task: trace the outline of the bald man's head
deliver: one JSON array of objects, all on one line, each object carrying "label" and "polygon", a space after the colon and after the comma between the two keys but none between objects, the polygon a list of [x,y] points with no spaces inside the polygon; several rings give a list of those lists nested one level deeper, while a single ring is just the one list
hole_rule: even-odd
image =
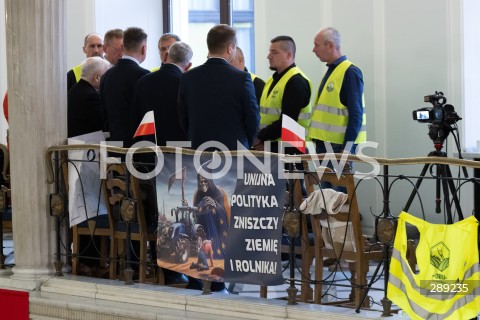
[{"label": "bald man's head", "polygon": [[243,71],[245,70],[245,63],[244,56],[243,52],[240,47],[237,46],[236,49],[236,54],[235,58],[231,61],[231,65],[240,70]]},{"label": "bald man's head", "polygon": [[83,50],[86,55],[87,58],[97,56],[103,57],[103,39],[101,35],[94,33],[92,33],[87,35],[84,39],[84,43]]}]

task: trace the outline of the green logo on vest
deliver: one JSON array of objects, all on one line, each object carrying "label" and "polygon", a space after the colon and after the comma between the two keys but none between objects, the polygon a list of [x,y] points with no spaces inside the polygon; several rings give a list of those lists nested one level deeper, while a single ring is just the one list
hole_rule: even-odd
[{"label": "green logo on vest", "polygon": [[329,82],[327,85],[326,89],[328,92],[332,92],[334,89],[334,82]]},{"label": "green logo on vest", "polygon": [[439,243],[432,247],[431,246],[430,259],[430,263],[436,268],[442,272],[449,266],[449,261],[450,251],[446,245],[442,242],[439,242]]},{"label": "green logo on vest", "polygon": [[275,98],[279,91],[279,88],[275,87],[272,92],[272,99],[276,99]]}]

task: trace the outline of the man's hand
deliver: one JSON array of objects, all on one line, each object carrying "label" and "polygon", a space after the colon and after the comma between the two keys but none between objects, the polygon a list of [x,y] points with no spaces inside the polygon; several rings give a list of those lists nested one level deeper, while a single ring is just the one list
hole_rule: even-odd
[{"label": "man's hand", "polygon": [[253,143],[253,148],[258,151],[264,151],[264,145],[263,141],[259,140],[261,139],[255,138],[254,142]]}]

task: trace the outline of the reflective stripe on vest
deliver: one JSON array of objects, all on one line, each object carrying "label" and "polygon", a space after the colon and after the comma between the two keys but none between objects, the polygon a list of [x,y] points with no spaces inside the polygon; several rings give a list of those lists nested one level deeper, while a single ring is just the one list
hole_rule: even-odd
[{"label": "reflective stripe on vest", "polygon": [[76,66],[73,69],[73,70],[75,77],[77,83],[80,80],[82,72],[82,68],[81,64]]},{"label": "reflective stripe on vest", "polygon": [[[473,215],[452,225],[440,225],[432,224],[403,212],[399,216],[398,224],[390,266],[390,272],[387,290],[387,297],[401,308],[413,319],[465,319],[474,318],[480,311],[480,269],[478,263],[478,256],[477,238],[478,222]],[[411,270],[406,257],[407,238],[406,231],[406,223],[416,226],[420,233],[420,240],[415,252],[420,272],[416,274]],[[448,288],[452,288],[451,284],[465,284],[468,292],[464,293],[448,289],[446,292],[432,293],[432,284],[449,284]]]},{"label": "reflective stripe on vest", "polygon": [[[299,74],[306,79],[310,86],[311,91],[312,93],[312,86],[311,82],[305,74],[297,67],[293,67],[287,71],[277,83],[269,95],[269,90],[273,82],[273,77],[269,78],[266,83],[260,100],[260,129],[261,129],[280,119],[282,107],[282,102],[285,86],[292,76]],[[297,122],[307,130],[310,124],[311,108],[310,103],[301,109]]]},{"label": "reflective stripe on vest", "polygon": [[[348,108],[342,104],[340,98],[340,94],[346,70],[353,64],[346,59],[337,66],[327,80],[323,89],[319,96],[314,100],[316,104],[313,111],[311,119],[311,124],[308,133],[309,138],[325,141],[338,144],[343,144],[348,123]],[[364,110],[362,118],[362,125],[358,135],[355,141],[357,144],[366,141],[366,115]],[[365,105],[363,95],[362,97],[362,105]]]}]

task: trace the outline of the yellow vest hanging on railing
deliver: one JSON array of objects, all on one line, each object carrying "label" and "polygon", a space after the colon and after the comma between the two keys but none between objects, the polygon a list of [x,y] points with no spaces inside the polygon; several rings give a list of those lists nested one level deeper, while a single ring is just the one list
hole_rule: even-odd
[{"label": "yellow vest hanging on railing", "polygon": [[[478,247],[477,246],[478,222],[473,215],[452,225],[432,224],[403,211],[399,216],[397,229],[390,266],[390,272],[387,290],[387,297],[413,319],[466,319],[475,318],[480,311],[480,275]],[[415,273],[411,270],[406,257],[407,240],[406,229],[406,222],[416,227],[420,234],[420,239],[415,253],[417,260],[419,272]]]}]

